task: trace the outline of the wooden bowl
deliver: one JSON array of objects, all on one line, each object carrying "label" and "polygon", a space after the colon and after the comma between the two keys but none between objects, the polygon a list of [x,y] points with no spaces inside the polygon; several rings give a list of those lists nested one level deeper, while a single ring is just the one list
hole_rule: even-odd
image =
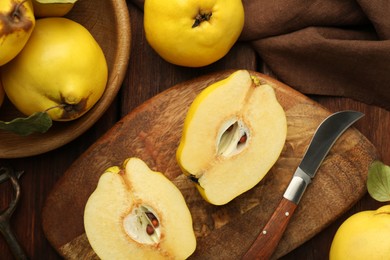
[{"label": "wooden bowl", "polygon": [[[20,136],[6,131],[0,130],[0,158],[17,158],[31,156],[44,153],[64,145],[79,136],[92,126],[103,114],[110,105],[118,92],[120,88],[126,72],[130,53],[130,39],[131,41],[130,20],[127,5],[125,0],[103,0],[99,1],[87,0],[78,0],[71,11],[66,17],[71,19],[83,25],[90,31],[102,48],[107,60],[109,73],[107,87],[101,99],[95,104],[93,108],[80,118],[73,121],[65,122],[54,122],[49,131],[43,134],[34,134],[27,136]],[[6,100],[0,110],[0,120],[5,121],[9,121],[16,117],[23,116]]]}]

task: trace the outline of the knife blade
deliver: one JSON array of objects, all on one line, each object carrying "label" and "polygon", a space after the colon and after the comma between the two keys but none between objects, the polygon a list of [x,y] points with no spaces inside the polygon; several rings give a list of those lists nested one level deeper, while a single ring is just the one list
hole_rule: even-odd
[{"label": "knife blade", "polygon": [[355,122],[365,115],[357,111],[347,110],[334,113],[323,120],[316,130],[306,151],[289,184],[286,189],[282,199],[269,220],[242,259],[261,259],[263,260],[271,258],[289,222],[307,187],[316,174],[320,166],[330,150],[339,137]]}]

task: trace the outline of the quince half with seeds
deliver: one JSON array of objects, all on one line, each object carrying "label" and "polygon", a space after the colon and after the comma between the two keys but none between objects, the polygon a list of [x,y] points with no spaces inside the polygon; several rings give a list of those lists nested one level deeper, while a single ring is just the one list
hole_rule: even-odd
[{"label": "quince half with seeds", "polygon": [[277,100],[273,87],[257,77],[252,75],[246,70],[238,70],[225,79],[219,81],[205,88],[195,99],[191,105],[186,116],[181,140],[176,154],[178,163],[184,173],[194,181],[200,193],[206,201],[216,205],[226,204],[233,199],[252,188],[259,183],[278,159],[285,143],[287,132],[287,122],[284,110]]},{"label": "quince half with seeds", "polygon": [[84,218],[84,223],[86,234],[92,248],[101,259],[185,259],[194,252],[196,245],[196,240],[193,229],[191,214],[179,189],[167,178],[162,173],[153,171],[141,160],[137,158],[130,158],[124,162],[124,169],[115,166],[108,169],[100,178],[96,189],[90,196],[85,207]]}]

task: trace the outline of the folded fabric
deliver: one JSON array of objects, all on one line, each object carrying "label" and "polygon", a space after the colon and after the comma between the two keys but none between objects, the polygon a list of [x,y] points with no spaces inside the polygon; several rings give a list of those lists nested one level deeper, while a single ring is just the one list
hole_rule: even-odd
[{"label": "folded fabric", "polygon": [[[250,41],[258,54],[279,80],[303,93],[308,94],[339,96],[352,98],[356,100],[390,109],[390,18],[390,1],[386,0],[269,0],[243,0],[245,12],[245,25],[239,41]],[[143,0],[133,0],[137,5],[142,7]]]}]

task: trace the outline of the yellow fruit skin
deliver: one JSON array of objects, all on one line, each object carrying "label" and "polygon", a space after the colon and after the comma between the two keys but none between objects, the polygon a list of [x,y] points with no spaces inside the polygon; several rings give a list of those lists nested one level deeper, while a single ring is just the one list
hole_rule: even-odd
[{"label": "yellow fruit skin", "polygon": [[348,218],[339,228],[333,240],[330,251],[329,259],[332,260],[368,260],[366,259],[377,260],[381,259],[385,260],[390,259],[390,205],[386,205],[375,211],[363,211],[355,214]]},{"label": "yellow fruit skin", "polygon": [[68,13],[70,12],[74,5],[75,4],[71,2],[63,3],[63,1],[45,1],[50,3],[42,3],[42,1],[32,0],[33,5],[34,9],[34,13],[36,17],[41,17],[39,18],[46,17],[60,17],[64,16]]},{"label": "yellow fruit skin", "polygon": [[97,102],[104,92],[107,83],[108,71],[107,65],[103,51],[88,30],[81,25],[67,18],[43,18],[38,20],[28,43],[18,56],[2,68],[1,74],[3,86],[8,97],[18,110],[27,115],[50,109],[48,112],[53,120],[65,121],[78,118],[90,109]]},{"label": "yellow fruit skin", "polygon": [[[32,4],[30,0],[23,2],[23,0],[1,0],[0,3],[0,66],[4,65],[11,60],[22,50],[29,38],[34,28],[35,24],[35,19]],[[16,16],[12,15],[16,13]]]},{"label": "yellow fruit skin", "polygon": [[[151,46],[162,58],[171,63],[178,65],[190,67],[199,67],[211,64],[226,55],[238,38],[241,33],[244,23],[244,10],[241,0],[228,0],[224,1],[216,0],[206,0],[202,1],[190,0],[169,0],[165,1],[157,0],[146,0],[144,6],[144,27],[147,40]],[[199,12],[206,13],[212,13],[209,21],[202,22],[197,26],[193,27],[195,19]]]}]

